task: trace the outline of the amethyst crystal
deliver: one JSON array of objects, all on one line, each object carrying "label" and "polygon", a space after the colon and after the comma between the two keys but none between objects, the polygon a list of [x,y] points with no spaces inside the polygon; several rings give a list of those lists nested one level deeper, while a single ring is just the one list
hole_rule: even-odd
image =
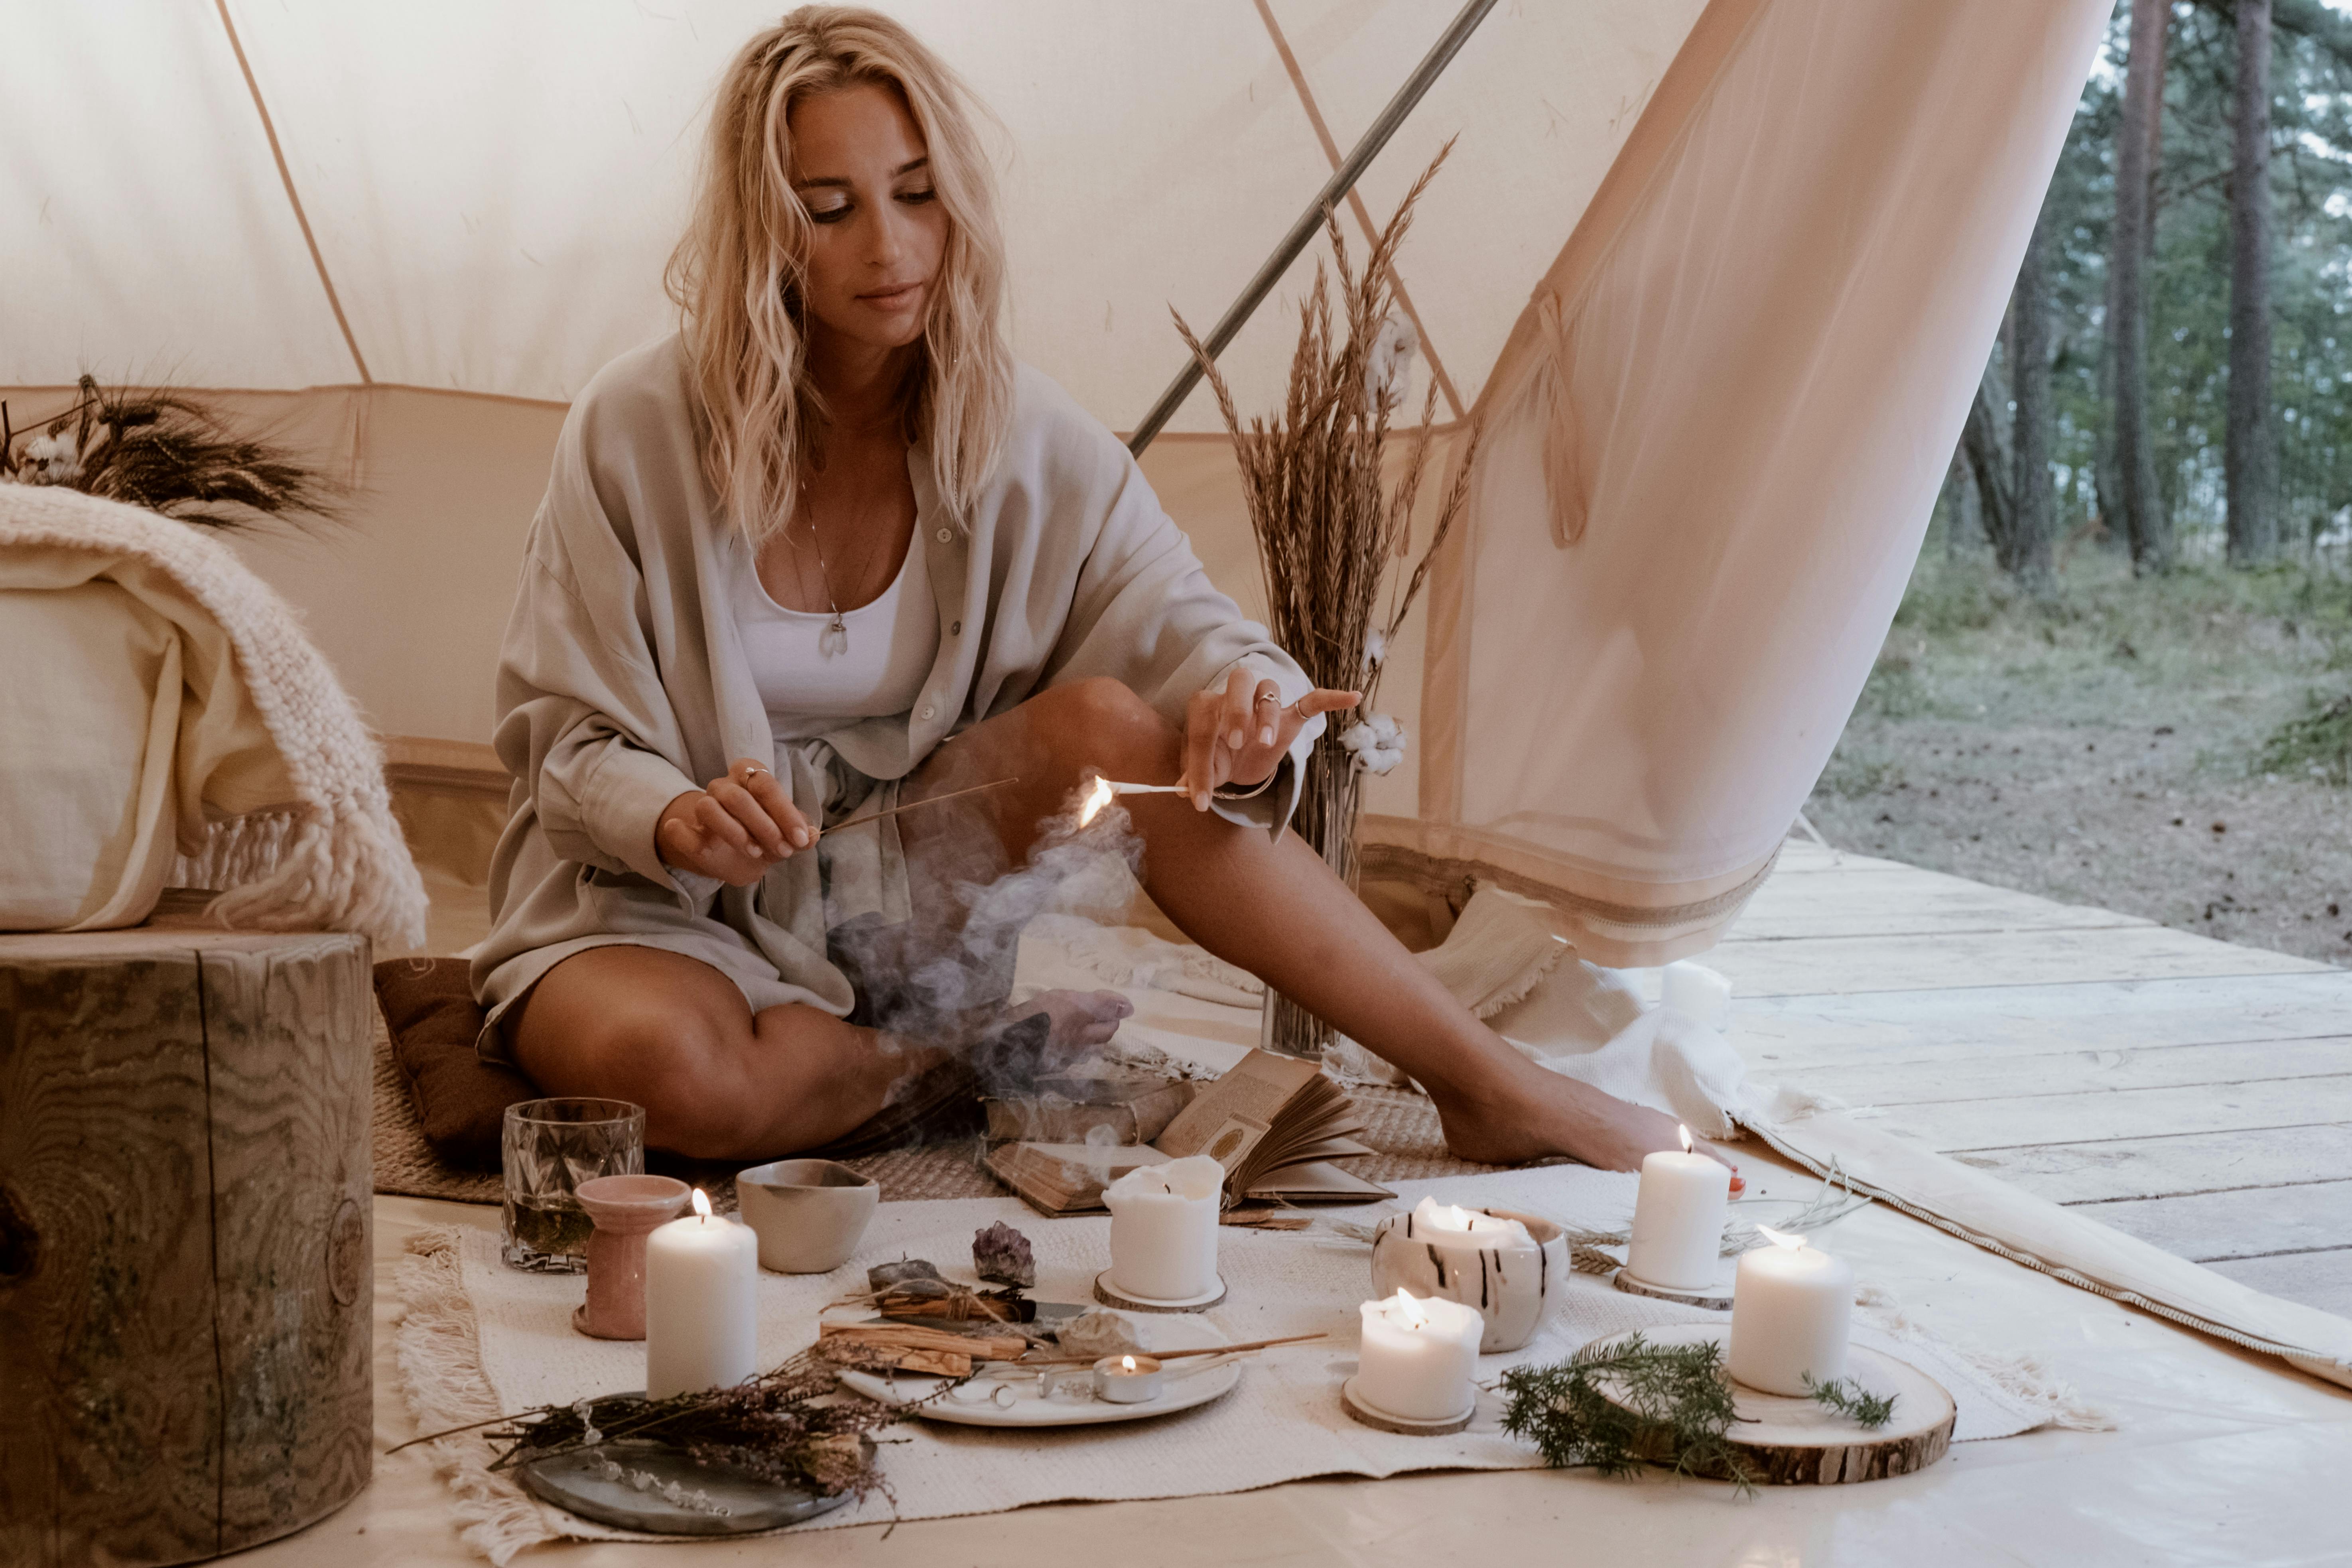
[{"label": "amethyst crystal", "polygon": [[1030,1241],[1021,1233],[1000,1220],[976,1232],[973,1244],[974,1267],[980,1279],[1022,1288],[1034,1288],[1036,1279],[1035,1261]]}]

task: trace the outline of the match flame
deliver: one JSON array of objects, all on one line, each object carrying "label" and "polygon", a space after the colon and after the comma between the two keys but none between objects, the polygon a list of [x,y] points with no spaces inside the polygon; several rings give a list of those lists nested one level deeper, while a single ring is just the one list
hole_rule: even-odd
[{"label": "match flame", "polygon": [[702,1189],[698,1187],[692,1190],[692,1205],[698,1217],[706,1223],[709,1220],[713,1212],[711,1205]]},{"label": "match flame", "polygon": [[1758,1230],[1777,1247],[1791,1250],[1802,1247],[1805,1244],[1801,1236],[1780,1231],[1759,1224]]},{"label": "match flame", "polygon": [[1694,1150],[1694,1141],[1686,1125],[1678,1123],[1678,1131],[1683,1150],[1686,1154]]},{"label": "match flame", "polygon": [[1131,1374],[1137,1371],[1137,1363],[1135,1358],[1131,1353],[1121,1356],[1121,1372]]},{"label": "match flame", "polygon": [[1077,826],[1083,830],[1116,798],[1117,791],[1109,780],[1097,775],[1087,791],[1080,807],[1077,818]]}]

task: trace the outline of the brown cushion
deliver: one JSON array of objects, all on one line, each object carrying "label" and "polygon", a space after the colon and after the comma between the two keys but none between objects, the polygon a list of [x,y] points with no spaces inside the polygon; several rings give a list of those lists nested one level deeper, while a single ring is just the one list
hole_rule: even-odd
[{"label": "brown cushion", "polygon": [[415,958],[387,960],[373,966],[374,989],[389,1028],[394,1059],[431,1148],[446,1161],[463,1167],[496,1170],[501,1165],[501,1123],[507,1106],[539,1096],[531,1082],[513,1068],[485,1062],[478,1056],[475,1044],[487,1018],[469,989],[467,963],[461,958]]}]

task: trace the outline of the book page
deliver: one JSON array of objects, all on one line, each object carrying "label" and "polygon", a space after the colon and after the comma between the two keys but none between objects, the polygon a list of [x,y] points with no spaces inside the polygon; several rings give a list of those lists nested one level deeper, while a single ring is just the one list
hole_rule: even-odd
[{"label": "book page", "polygon": [[1155,1146],[1178,1159],[1206,1152],[1232,1172],[1266,1135],[1301,1089],[1321,1076],[1316,1064],[1255,1049],[1224,1076],[1199,1089],[1192,1102],[1167,1126]]}]

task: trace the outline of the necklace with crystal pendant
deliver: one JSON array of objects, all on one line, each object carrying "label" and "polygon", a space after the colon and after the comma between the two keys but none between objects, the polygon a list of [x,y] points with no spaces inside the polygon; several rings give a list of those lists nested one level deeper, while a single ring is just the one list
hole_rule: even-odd
[{"label": "necklace with crystal pendant", "polygon": [[[817,557],[821,579],[831,613],[832,619],[820,634],[819,649],[821,655],[829,658],[847,652],[848,642],[845,624],[830,584],[829,571],[823,556],[821,541],[816,531],[813,512],[809,523],[810,540]],[[800,549],[799,541],[788,534],[797,554]]]}]

